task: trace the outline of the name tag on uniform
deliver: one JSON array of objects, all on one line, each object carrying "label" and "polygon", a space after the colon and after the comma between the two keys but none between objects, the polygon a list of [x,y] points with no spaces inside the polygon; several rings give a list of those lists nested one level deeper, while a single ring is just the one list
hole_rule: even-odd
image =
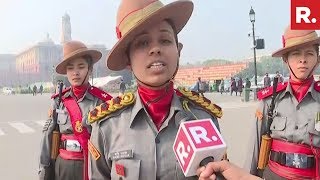
[{"label": "name tag on uniform", "polygon": [[132,159],[133,157],[133,150],[123,150],[125,151],[114,152],[110,153],[110,160],[115,161],[113,160],[126,159]]},{"label": "name tag on uniform", "polygon": [[319,132],[320,132],[320,112],[317,112],[315,120],[315,130]]}]

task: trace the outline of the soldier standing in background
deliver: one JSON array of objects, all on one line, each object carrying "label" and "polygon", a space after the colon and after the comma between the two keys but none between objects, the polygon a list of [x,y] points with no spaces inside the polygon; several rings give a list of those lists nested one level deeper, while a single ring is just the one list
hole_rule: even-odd
[{"label": "soldier standing in background", "polygon": [[258,92],[258,97],[261,101],[256,113],[256,129],[252,137],[252,153],[253,157],[248,158],[252,161],[251,174],[259,175],[268,180],[301,179],[319,179],[320,166],[319,162],[320,154],[320,82],[314,80],[313,74],[319,65],[319,49],[320,39],[314,30],[292,30],[289,26],[285,31],[283,38],[283,48],[273,53],[272,57],[281,57],[290,71],[290,77],[289,82],[276,84],[277,88],[270,87]]},{"label": "soldier standing in background", "polygon": [[[91,86],[88,80],[90,73],[92,73],[94,63],[98,62],[102,55],[101,52],[87,48],[82,42],[76,41],[69,41],[63,45],[63,58],[61,63],[56,66],[56,73],[66,75],[71,85],[71,87],[64,89],[59,99],[58,94],[52,96],[53,102],[52,109],[49,113],[49,117],[44,127],[41,144],[39,176],[40,180],[88,180],[87,167],[88,167],[87,160],[88,151],[87,146],[87,142],[90,137],[91,131],[91,126],[86,123],[88,112],[101,103],[111,99],[110,95],[95,87]],[[58,131],[60,137],[60,141],[57,146],[53,146],[51,142],[56,142],[52,139],[54,131]],[[58,151],[58,156],[53,158],[51,153]]]}]

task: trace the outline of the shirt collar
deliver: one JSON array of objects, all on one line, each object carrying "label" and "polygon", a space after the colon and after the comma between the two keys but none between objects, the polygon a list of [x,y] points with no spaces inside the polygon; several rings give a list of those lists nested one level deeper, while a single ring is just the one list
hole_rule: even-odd
[{"label": "shirt collar", "polygon": [[[166,121],[165,121],[163,125],[167,126],[169,122],[168,119],[170,120],[175,115],[177,111],[184,111],[184,110],[180,101],[180,98],[174,93],[171,105],[169,114]],[[137,118],[136,118],[138,114],[141,110],[144,110],[144,107],[142,102],[138,93],[136,91],[136,100],[134,105],[133,105],[130,117],[130,121],[129,124],[131,128],[133,123],[133,122],[137,120]],[[178,127],[180,123],[177,125],[177,122],[176,124]]]},{"label": "shirt collar", "polygon": [[286,94],[290,94],[293,95],[292,89],[290,84],[288,81],[286,89],[284,90],[286,91],[281,92],[279,95],[279,100],[283,99],[284,98]]},{"label": "shirt collar", "polygon": [[[285,91],[280,94],[279,96],[279,100],[282,100],[285,96],[287,94],[291,94],[289,95],[294,96],[291,85],[288,81],[288,84]],[[317,100],[318,96],[317,92],[315,91],[314,86],[315,81],[313,81],[306,94],[309,94],[310,93],[313,99],[316,100]]]},{"label": "shirt collar", "polygon": [[[89,87],[86,91],[83,97],[77,101],[81,101],[85,98],[86,98],[92,101],[94,100],[94,96],[90,93],[89,93],[88,89],[91,87]],[[74,95],[71,89],[65,93],[64,96],[66,98],[71,96],[74,97]]]}]

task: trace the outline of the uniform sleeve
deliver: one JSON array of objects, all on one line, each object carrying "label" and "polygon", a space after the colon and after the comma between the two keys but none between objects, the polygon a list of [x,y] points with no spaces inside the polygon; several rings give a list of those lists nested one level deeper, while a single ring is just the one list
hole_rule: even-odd
[{"label": "uniform sleeve", "polygon": [[[54,109],[56,109],[56,104],[57,103],[53,102],[50,109],[48,113],[48,117],[43,128],[42,137],[41,136],[40,147],[39,167],[39,173],[40,179],[45,179],[49,167],[51,163],[51,156],[50,158],[51,152],[51,147],[52,137],[52,133],[56,124],[57,123],[53,121],[53,113],[55,112]],[[51,111],[51,116],[50,114]]]},{"label": "uniform sleeve", "polygon": [[248,155],[245,164],[245,169],[249,169],[251,174],[256,175],[258,174],[257,170],[258,158],[260,149],[260,145],[261,137],[263,133],[261,131],[261,127],[266,121],[267,116],[266,114],[267,110],[267,106],[265,102],[264,101],[260,101],[258,107],[256,111],[255,118],[253,125],[251,135],[249,140],[249,144]]},{"label": "uniform sleeve", "polygon": [[107,146],[110,145],[106,142],[104,134],[101,129],[101,128],[98,123],[94,123],[93,125],[92,123],[92,133],[90,139],[91,148],[89,144],[89,152],[90,150],[89,159],[89,179],[92,180],[99,180],[103,179],[106,180],[110,180],[111,178],[110,171],[111,173],[111,161],[108,160],[108,157],[105,156],[108,155],[108,149],[103,146]]}]

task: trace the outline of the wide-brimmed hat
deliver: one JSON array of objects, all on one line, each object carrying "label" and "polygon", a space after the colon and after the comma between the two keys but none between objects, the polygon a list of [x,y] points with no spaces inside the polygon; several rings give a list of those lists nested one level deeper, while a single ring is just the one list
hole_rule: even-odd
[{"label": "wide-brimmed hat", "polygon": [[74,59],[75,58],[82,57],[86,55],[88,55],[92,57],[92,62],[93,64],[97,62],[101,59],[102,55],[103,54],[99,51],[92,49],[87,48],[87,46],[83,43],[79,41],[73,41],[75,40],[67,42],[63,45],[63,58],[61,62],[56,66],[56,72],[60,74],[66,74],[66,66],[70,60]]},{"label": "wide-brimmed hat", "polygon": [[318,35],[315,30],[292,30],[290,24],[286,29],[283,36],[282,37],[283,48],[280,49],[276,51],[271,55],[274,57],[282,57],[282,56],[290,51],[304,46],[320,44],[320,37],[318,37]]},{"label": "wide-brimmed hat", "polygon": [[165,5],[158,0],[122,0],[118,10],[117,19],[117,25],[116,30],[118,41],[109,53],[106,59],[106,63],[108,68],[116,71],[124,69],[127,65],[129,60],[126,50],[129,44],[140,31],[145,29],[153,23],[161,22],[162,21],[168,19],[172,22],[176,29],[177,33],[181,31],[188,21],[192,13],[193,9],[193,3],[188,0],[179,0],[171,3],[167,5]]}]

